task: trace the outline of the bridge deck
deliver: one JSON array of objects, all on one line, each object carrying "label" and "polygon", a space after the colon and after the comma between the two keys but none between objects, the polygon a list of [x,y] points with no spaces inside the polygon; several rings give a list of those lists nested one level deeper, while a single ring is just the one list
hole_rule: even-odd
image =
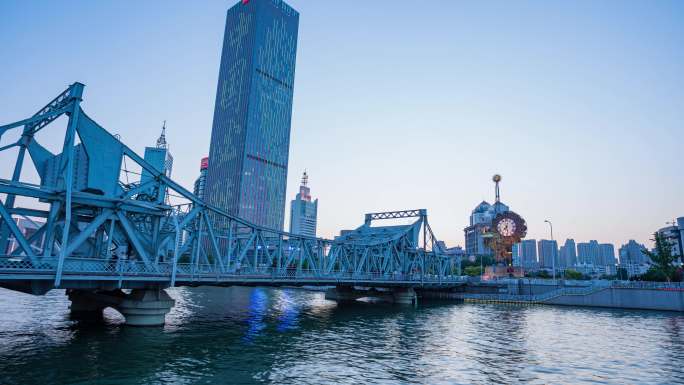
[{"label": "bridge deck", "polygon": [[[355,273],[349,272],[333,271],[323,274],[319,271],[309,270],[280,270],[268,267],[261,268],[257,271],[224,271],[213,265],[158,263],[149,267],[139,262],[129,261],[119,262],[89,259],[73,259],[66,260],[59,288],[109,288],[113,286],[127,288],[155,285],[160,287],[213,285],[218,286],[243,285],[254,286],[281,286],[285,285],[304,286],[325,286],[348,285],[374,287],[409,287],[448,288],[463,285],[466,281],[465,277],[412,274]],[[44,260],[35,264],[22,260],[14,260],[10,258],[0,258],[0,282],[30,285],[31,281],[52,287],[56,275],[55,260]]]},{"label": "bridge deck", "polygon": [[[142,157],[87,115],[81,107],[84,84],[75,82],[31,117],[0,126],[0,138],[11,129],[23,139],[0,148],[0,152],[13,150],[14,171],[0,177],[0,252],[0,268],[0,286],[36,293],[43,293],[53,288],[108,289],[117,288],[159,288],[183,285],[360,285],[366,286],[449,287],[464,282],[458,276],[460,257],[446,252],[429,227],[426,209],[416,209],[366,214],[363,225],[334,239],[325,239],[289,233],[257,225],[206,202],[170,178],[161,157]],[[50,124],[61,116],[68,117],[67,128],[64,132],[64,144],[58,154],[41,145]],[[409,224],[377,226],[377,220],[413,218]]]}]

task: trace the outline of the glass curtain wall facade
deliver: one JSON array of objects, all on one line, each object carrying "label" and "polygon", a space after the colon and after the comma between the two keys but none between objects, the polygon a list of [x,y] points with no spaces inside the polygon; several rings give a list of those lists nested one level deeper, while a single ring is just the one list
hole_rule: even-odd
[{"label": "glass curtain wall facade", "polygon": [[206,196],[208,203],[258,225],[279,230],[283,228],[285,206],[292,105],[299,16],[298,12],[281,0],[243,0],[228,10],[219,75],[207,173]]}]

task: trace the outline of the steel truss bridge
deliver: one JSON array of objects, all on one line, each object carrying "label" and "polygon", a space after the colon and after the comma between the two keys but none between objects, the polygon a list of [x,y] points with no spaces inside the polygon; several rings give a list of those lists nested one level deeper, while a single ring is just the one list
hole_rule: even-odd
[{"label": "steel truss bridge", "polygon": [[[447,287],[461,283],[457,261],[441,250],[428,223],[426,209],[367,214],[363,225],[332,240],[302,236],[260,227],[204,202],[153,166],[88,116],[81,107],[84,84],[74,83],[32,116],[0,127],[0,159],[14,158],[13,173],[0,180],[0,264],[0,286],[40,295],[53,288],[96,290],[159,288],[186,285],[346,285],[420,287]],[[64,131],[62,150],[55,154],[38,141],[42,135],[54,137]],[[373,222],[385,219],[412,220],[408,225],[372,226]],[[28,237],[18,226],[20,219],[33,225],[34,231]],[[143,176],[131,181],[131,171]],[[65,128],[53,123],[60,118]],[[13,169],[6,162],[3,170]],[[24,180],[33,175],[33,183]]]}]

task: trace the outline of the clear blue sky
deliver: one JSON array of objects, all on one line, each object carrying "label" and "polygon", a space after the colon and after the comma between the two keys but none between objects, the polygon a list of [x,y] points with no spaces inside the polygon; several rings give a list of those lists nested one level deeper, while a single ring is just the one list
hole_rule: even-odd
[{"label": "clear blue sky", "polygon": [[[288,3],[301,13],[291,141],[288,199],[294,197],[302,170],[308,168],[313,196],[319,197],[319,233],[326,237],[361,224],[364,212],[427,207],[433,231],[450,245],[461,244],[471,209],[483,199],[493,200],[492,173],[502,173],[502,200],[527,219],[530,238],[549,237],[544,218],[553,220],[556,238],[622,243],[631,238],[646,242],[652,232],[676,216],[684,216],[684,156],[684,1],[344,1],[292,0]],[[226,10],[234,1],[18,1],[0,0],[0,124],[27,117],[75,80],[86,84],[84,107],[89,115],[140,152],[157,138],[162,120],[166,120],[175,163],[174,178],[189,188],[208,149]],[[0,158],[2,177],[8,176],[9,160]]]}]

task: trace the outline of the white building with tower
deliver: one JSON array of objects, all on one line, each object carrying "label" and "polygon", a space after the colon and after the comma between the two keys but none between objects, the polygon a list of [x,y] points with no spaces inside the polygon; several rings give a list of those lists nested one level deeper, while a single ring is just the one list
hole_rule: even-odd
[{"label": "white building with tower", "polygon": [[291,201],[290,229],[289,233],[314,237],[316,236],[317,216],[318,199],[312,201],[312,199],[308,185],[308,175],[306,171],[304,171],[299,192],[294,200]]},{"label": "white building with tower", "polygon": [[467,255],[493,255],[493,251],[487,246],[483,235],[491,228],[494,218],[499,214],[510,211],[509,207],[500,201],[500,196],[499,183],[501,178],[498,174],[493,177],[495,184],[495,203],[490,205],[487,201],[483,201],[475,207],[471,213],[469,226],[464,229],[465,241],[465,251]]},{"label": "white building with tower", "polygon": [[493,205],[485,201],[480,202],[471,213],[470,220],[470,225],[464,229],[465,236],[466,252],[469,255],[492,255],[492,251],[486,244],[483,235],[492,225],[493,220],[497,214],[509,211],[509,207],[501,202],[497,202]]},{"label": "white building with tower", "polygon": [[[166,121],[164,121],[160,137],[157,139],[155,147],[145,147],[144,160],[150,164],[170,179],[173,165],[173,158],[170,152],[168,142],[167,144],[165,133],[166,128],[165,125]],[[163,201],[167,200],[168,198],[166,191],[154,191],[154,185],[144,191],[153,198]],[[150,181],[155,177],[148,171],[143,169],[141,174],[140,185]]]}]

